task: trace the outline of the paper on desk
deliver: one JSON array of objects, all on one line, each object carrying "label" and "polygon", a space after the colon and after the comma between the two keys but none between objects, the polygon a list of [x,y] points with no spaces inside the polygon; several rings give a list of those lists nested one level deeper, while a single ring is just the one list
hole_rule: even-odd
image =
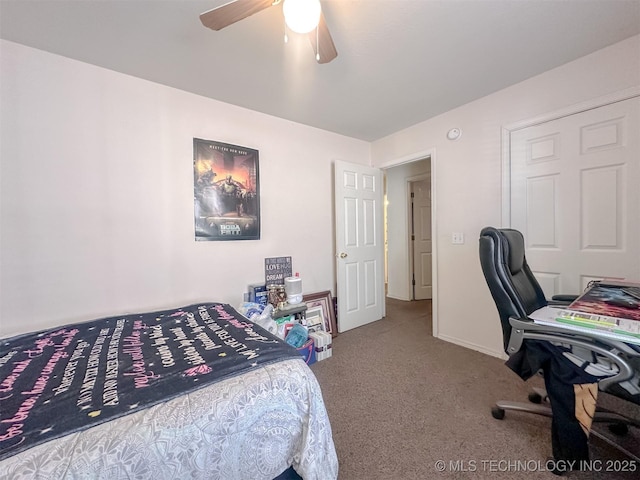
[{"label": "paper on desk", "polygon": [[531,313],[528,317],[537,324],[555,327],[587,334],[593,336],[593,335],[600,336],[638,345],[640,345],[640,335],[620,330],[615,326],[607,323],[595,322],[587,321],[583,319],[577,320],[570,318],[563,317],[564,309],[546,306]]}]

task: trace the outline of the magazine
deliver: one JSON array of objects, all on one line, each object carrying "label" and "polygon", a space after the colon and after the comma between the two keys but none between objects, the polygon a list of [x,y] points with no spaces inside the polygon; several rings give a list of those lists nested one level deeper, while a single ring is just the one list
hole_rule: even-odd
[{"label": "magazine", "polygon": [[608,281],[595,283],[567,307],[558,309],[556,320],[559,322],[600,329],[623,334],[640,335],[640,285],[636,284]]},{"label": "magazine", "polygon": [[566,308],[568,310],[581,313],[588,313],[606,317],[612,317],[618,319],[624,319],[636,321],[640,321],[640,284],[636,284],[617,282],[596,282]]}]

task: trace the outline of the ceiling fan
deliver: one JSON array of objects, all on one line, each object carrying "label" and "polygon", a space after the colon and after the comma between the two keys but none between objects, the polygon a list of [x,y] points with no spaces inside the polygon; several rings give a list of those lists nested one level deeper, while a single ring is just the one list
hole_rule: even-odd
[{"label": "ceiling fan", "polygon": [[[319,0],[233,0],[228,3],[205,12],[200,15],[200,19],[203,25],[217,31],[272,6],[283,3],[283,11],[287,26],[298,33],[306,33],[311,43],[318,63],[323,64],[332,61],[337,55],[336,49],[322,13]],[[295,15],[300,12],[307,14],[311,11],[312,17],[311,23],[297,27],[293,25]]]}]

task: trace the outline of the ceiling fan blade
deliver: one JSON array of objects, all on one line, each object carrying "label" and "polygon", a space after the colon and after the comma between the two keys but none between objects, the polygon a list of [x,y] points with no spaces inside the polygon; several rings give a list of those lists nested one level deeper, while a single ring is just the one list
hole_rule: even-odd
[{"label": "ceiling fan blade", "polygon": [[203,13],[199,16],[203,25],[216,31],[228,26],[263,10],[278,2],[273,0],[233,0],[233,1]]},{"label": "ceiling fan blade", "polygon": [[325,20],[323,13],[321,13],[320,20],[317,28],[317,32],[314,30],[308,34],[310,40],[313,48],[319,55],[318,63],[323,64],[332,61],[338,54]]}]

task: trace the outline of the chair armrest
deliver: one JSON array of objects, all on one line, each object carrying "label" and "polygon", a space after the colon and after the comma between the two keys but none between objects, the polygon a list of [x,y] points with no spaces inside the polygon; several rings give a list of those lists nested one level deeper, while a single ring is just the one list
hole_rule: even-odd
[{"label": "chair armrest", "polygon": [[632,357],[640,357],[640,353],[623,342],[600,336],[596,332],[592,335],[575,332],[571,332],[561,328],[537,324],[530,320],[517,319],[513,317],[509,319],[512,329],[507,352],[510,355],[520,350],[524,340],[528,339],[562,343],[583,348],[609,359],[620,370],[617,374],[599,381],[600,388],[605,391],[610,385],[622,382],[634,377],[634,369],[625,358],[618,354],[622,353]]},{"label": "chair armrest", "polygon": [[558,300],[550,299],[552,300],[547,300],[547,302],[548,306],[557,307],[569,307],[569,306],[572,302],[573,301],[568,301]]},{"label": "chair armrest", "polygon": [[567,302],[571,303],[579,297],[579,295],[567,294],[557,294],[559,295],[554,295],[551,300],[553,301],[564,302],[562,303]]},{"label": "chair armrest", "polygon": [[568,307],[571,303],[577,299],[579,295],[561,294],[552,296],[551,300],[547,300],[548,306],[564,307]]}]

